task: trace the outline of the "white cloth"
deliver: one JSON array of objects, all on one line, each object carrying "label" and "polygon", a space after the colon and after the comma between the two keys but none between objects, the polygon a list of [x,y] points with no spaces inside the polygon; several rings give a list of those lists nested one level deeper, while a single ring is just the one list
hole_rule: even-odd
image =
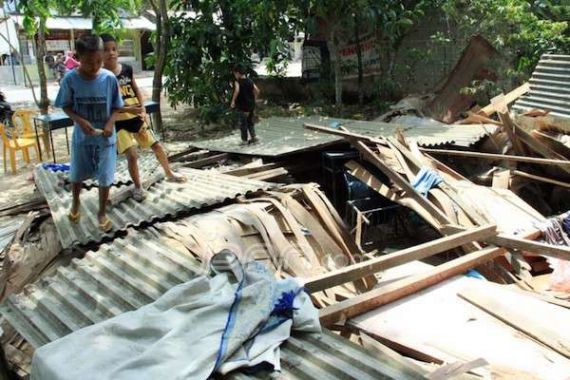
[{"label": "white cloth", "polygon": [[[267,362],[279,370],[279,345],[288,338],[292,329],[310,332],[321,332],[317,313],[309,297],[294,280],[277,281],[263,264],[252,262],[243,266],[236,261],[225,269],[216,268],[217,275],[213,278],[201,277],[171,289],[156,301],[135,311],[122,314],[104,322],[82,329],[42,347],[35,352],[32,365],[32,379],[50,380],[93,379],[101,380],[108,379],[206,379],[214,372],[226,373],[242,367],[248,367]],[[292,304],[294,309],[288,308],[284,299],[294,300]],[[286,318],[287,309],[291,312]]]}]

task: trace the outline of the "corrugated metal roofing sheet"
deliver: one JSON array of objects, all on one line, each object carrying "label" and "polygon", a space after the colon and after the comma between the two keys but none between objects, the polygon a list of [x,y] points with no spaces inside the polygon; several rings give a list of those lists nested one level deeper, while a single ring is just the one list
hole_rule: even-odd
[{"label": "corrugated metal roofing sheet", "polygon": [[524,112],[532,109],[551,110],[550,115],[568,119],[570,119],[570,55],[561,55],[545,54],[541,58],[530,80],[530,90],[528,94],[518,99],[513,107],[516,111]]},{"label": "corrugated metal roofing sheet", "polygon": [[81,197],[81,218],[79,223],[73,223],[69,220],[68,215],[71,203],[71,193],[64,188],[53,173],[38,166],[35,172],[36,185],[48,203],[63,249],[76,245],[102,241],[106,237],[110,237],[116,232],[145,222],[149,223],[160,218],[171,217],[183,212],[219,204],[242,195],[271,188],[274,184],[206,171],[184,168],[179,171],[188,177],[188,182],[180,184],[163,180],[152,186],[147,193],[147,197],[141,204],[130,198],[113,207],[108,207],[107,214],[113,225],[113,231],[104,234],[98,227],[97,215],[98,205],[98,189],[83,190]]},{"label": "corrugated metal roofing sheet", "polygon": [[96,252],[88,252],[82,260],[74,259],[69,266],[58,268],[54,276],[40,280],[34,284],[26,286],[20,294],[9,296],[0,309],[3,315],[20,333],[29,342],[36,348],[78,329],[107,319],[124,312],[136,309],[153,301],[172,287],[192,279],[201,272],[200,263],[184,250],[161,244],[160,235],[156,229],[151,227],[142,231],[130,231],[126,238],[116,239],[112,244],[104,245]]},{"label": "corrugated metal roofing sheet", "polygon": [[18,230],[23,223],[25,218],[21,216],[16,216],[14,217],[4,218],[0,223],[0,253],[4,250],[12,240],[16,234]]},{"label": "corrugated metal roofing sheet", "polygon": [[[154,154],[141,154],[138,159],[138,165],[140,174],[143,179],[150,175],[156,170],[162,170],[162,169]],[[131,184],[132,182],[128,169],[128,162],[124,156],[120,156],[117,161],[115,172],[115,179],[112,186],[117,186]],[[55,177],[52,181],[58,181],[62,183],[69,183],[68,179],[69,173],[64,171],[50,172],[46,171],[46,175],[51,175]],[[99,185],[95,179],[89,179],[83,182],[83,188],[89,188]]]},{"label": "corrugated metal roofing sheet", "polygon": [[[159,231],[151,227],[143,231],[132,231],[124,238],[116,239],[111,245],[103,245],[98,252],[89,252],[82,260],[74,259],[68,267],[60,267],[54,276],[46,278],[26,287],[22,293],[10,296],[0,308],[0,312],[17,331],[36,348],[86,326],[99,322],[128,311],[134,310],[157,299],[171,287],[190,280],[203,271],[198,261],[182,248],[163,242]],[[282,361],[283,375],[290,379],[410,379],[409,373],[398,367],[396,363],[380,361],[365,350],[342,338],[326,333],[319,337],[303,334],[295,334],[282,347]],[[237,379],[250,377],[245,375],[229,376]]]},{"label": "corrugated metal roofing sheet", "polygon": [[208,150],[262,156],[280,156],[302,151],[318,149],[343,141],[341,137],[329,135],[303,129],[303,123],[311,123],[326,126],[333,126],[338,123],[353,132],[369,136],[393,136],[397,130],[402,130],[408,139],[417,141],[421,146],[433,146],[449,144],[464,146],[468,146],[477,142],[484,136],[494,132],[498,128],[493,125],[450,125],[442,123],[427,125],[373,122],[312,116],[296,118],[272,117],[262,121],[256,125],[256,132],[261,141],[256,145],[240,146],[239,131],[222,138],[192,142],[192,146]]}]

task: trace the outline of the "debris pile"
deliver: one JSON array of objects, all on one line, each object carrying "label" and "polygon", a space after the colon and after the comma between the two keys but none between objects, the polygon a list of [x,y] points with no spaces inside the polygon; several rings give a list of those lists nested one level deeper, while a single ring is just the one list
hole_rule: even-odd
[{"label": "debris pile", "polygon": [[[34,175],[39,194],[22,203],[1,209],[2,216],[20,215],[16,228],[5,229],[7,244],[2,277],[2,346],[12,370],[22,377],[33,375],[52,379],[97,377],[102,367],[109,378],[133,378],[138,373],[177,373],[180,377],[244,379],[282,376],[286,378],[401,379],[520,379],[524,378],[563,379],[570,373],[570,332],[565,322],[570,316],[570,223],[568,195],[570,166],[565,104],[560,98],[567,75],[556,69],[570,63],[570,56],[545,55],[530,82],[492,100],[487,107],[469,109],[473,100],[460,94],[460,89],[474,79],[495,79],[488,67],[497,54],[482,38],[475,36],[452,73],[433,96],[406,99],[392,112],[370,122],[319,117],[269,118],[258,125],[259,144],[239,147],[236,136],[196,142],[188,149],[169,157],[190,180],[181,184],[167,182],[153,159],[142,158],[140,165],[148,198],[139,204],[132,197],[126,162],[119,163],[109,214],[115,228],[103,235],[96,226],[96,182],[85,183],[81,222],[73,225],[66,216],[71,198],[63,167],[37,166]],[[98,355],[98,346],[112,343],[112,349]]]}]

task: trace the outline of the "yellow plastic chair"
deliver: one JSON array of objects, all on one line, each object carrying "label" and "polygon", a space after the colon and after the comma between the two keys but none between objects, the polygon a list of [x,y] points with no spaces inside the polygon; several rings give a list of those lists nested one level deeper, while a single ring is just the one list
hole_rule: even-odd
[{"label": "yellow plastic chair", "polygon": [[[35,138],[35,132],[33,124],[33,118],[37,113],[36,111],[29,109],[17,109],[12,115],[12,121],[14,126],[20,138]],[[38,135],[41,136],[42,132],[38,130]]]},{"label": "yellow plastic chair", "polygon": [[[12,115],[12,121],[13,125],[17,132],[20,138],[31,139],[36,139],[35,128],[34,129],[33,119],[38,113],[37,111],[30,109],[17,109]],[[37,138],[43,140],[44,149],[49,156],[51,148],[48,136],[44,134],[41,128],[38,128],[38,133]]]},{"label": "yellow plastic chair", "polygon": [[9,131],[13,133],[9,133],[4,125],[0,123],[0,133],[3,144],[3,153],[4,171],[7,172],[7,156],[9,153],[11,168],[14,175],[17,171],[17,165],[16,152],[21,150],[24,161],[28,164],[30,163],[29,148],[34,148],[38,162],[39,160],[39,152],[35,137],[35,133],[33,138],[18,138],[16,131]]}]

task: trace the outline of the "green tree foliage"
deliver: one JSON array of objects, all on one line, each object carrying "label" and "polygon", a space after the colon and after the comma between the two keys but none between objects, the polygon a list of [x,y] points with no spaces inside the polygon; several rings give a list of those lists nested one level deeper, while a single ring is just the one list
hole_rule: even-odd
[{"label": "green tree foliage", "polygon": [[458,29],[466,35],[480,34],[487,38],[506,60],[501,77],[514,83],[524,80],[529,76],[542,54],[549,52],[558,52],[563,53],[568,47],[568,22],[550,18],[553,12],[560,12],[568,6],[556,7],[556,0],[540,0],[536,1],[522,0],[480,0],[476,1],[462,0],[446,0],[443,8],[454,20]]},{"label": "green tree foliage", "polygon": [[28,35],[34,38],[36,50],[37,64],[40,81],[40,98],[38,105],[42,113],[46,113],[49,105],[49,101],[47,93],[47,77],[44,66],[45,46],[45,39],[49,31],[46,26],[46,22],[49,17],[55,14],[60,15],[69,15],[76,12],[80,12],[84,16],[93,18],[93,30],[97,33],[116,31],[121,28],[119,11],[133,12],[137,11],[140,5],[140,0],[25,0],[21,0],[18,4],[19,10],[24,16],[23,21],[23,25]]},{"label": "green tree foliage", "polygon": [[[93,21],[93,28],[94,32],[99,33],[114,31],[121,29],[120,16],[120,12],[134,13],[137,12],[141,4],[140,0],[48,0],[22,0],[18,2],[19,11],[24,15],[23,25],[27,33],[31,36],[35,35],[39,30],[41,22],[53,15],[70,15],[76,12],[80,13],[85,17],[90,17]],[[45,32],[50,33],[46,29]]]},{"label": "green tree foliage", "polygon": [[[232,66],[238,61],[252,67],[251,57],[255,53],[268,59],[270,69],[277,72],[287,57],[287,39],[293,36],[295,31],[302,28],[310,36],[318,32],[326,37],[331,56],[330,77],[334,82],[335,101],[339,106],[342,102],[342,80],[344,71],[337,56],[338,47],[347,40],[358,41],[361,33],[372,30],[376,35],[382,63],[382,88],[389,88],[389,82],[394,83],[394,68],[404,40],[431,12],[446,13],[447,28],[434,36],[434,40],[465,44],[472,34],[482,34],[500,51],[505,62],[501,76],[514,83],[526,79],[543,53],[551,51],[566,51],[569,42],[567,0],[313,0],[173,0],[169,6],[178,12],[169,19],[171,40],[165,74],[167,78],[166,84],[172,104],[186,103],[195,105],[204,121],[214,121],[227,111]],[[362,85],[362,54],[357,42],[359,84]],[[453,37],[448,36],[448,28],[453,28]],[[417,49],[416,56],[421,59],[421,49]]]},{"label": "green tree foliage", "polygon": [[217,121],[227,111],[232,67],[237,63],[243,63],[251,69],[253,65],[251,57],[255,53],[261,57],[269,57],[269,69],[276,70],[288,55],[287,39],[294,36],[295,31],[299,24],[299,10],[291,0],[209,0],[191,1],[189,5],[186,1],[175,0],[176,14],[170,18],[172,36],[165,73],[167,77],[165,85],[168,91],[170,100],[173,105],[180,103],[194,104],[199,110],[201,118],[205,121]]}]

